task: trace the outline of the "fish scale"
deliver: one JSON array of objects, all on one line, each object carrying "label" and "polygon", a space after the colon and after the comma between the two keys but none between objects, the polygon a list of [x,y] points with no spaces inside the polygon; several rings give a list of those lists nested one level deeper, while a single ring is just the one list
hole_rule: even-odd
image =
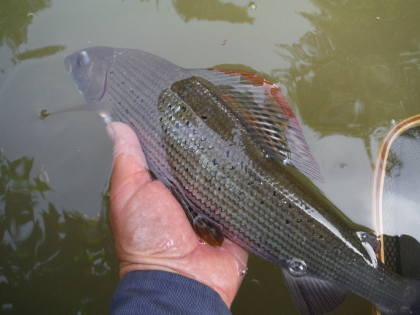
[{"label": "fish scale", "polygon": [[121,121],[131,126],[138,136],[151,172],[168,187],[190,215],[193,223],[200,219],[201,227],[211,232],[219,232],[246,249],[282,267],[286,281],[299,308],[304,314],[321,314],[332,310],[341,302],[345,291],[349,290],[371,301],[387,314],[417,314],[420,289],[419,283],[388,271],[375,257],[372,245],[362,239],[361,235],[370,231],[351,222],[325,197],[313,183],[319,173],[295,116],[277,88],[263,79],[251,74],[244,74],[218,69],[184,69],[154,55],[139,50],[93,47],[66,57],[66,63],[80,89],[93,107],[113,121]]},{"label": "fish scale", "polygon": [[[249,211],[246,203],[255,200],[253,199],[244,199],[245,206],[237,206],[241,209],[240,215],[248,221],[258,223],[262,221],[261,217],[258,213],[264,213],[265,207],[261,208],[257,207]],[[168,153],[174,155],[173,159],[169,156],[169,160],[173,160],[178,161],[185,163],[189,165],[198,163],[195,161],[191,161],[192,157],[187,152],[189,151],[182,148],[179,149],[181,150]],[[246,191],[245,195],[252,195],[255,190],[255,187],[250,187],[247,185],[240,184],[244,182],[241,178],[237,184],[242,191]],[[250,167],[245,171],[247,174],[247,176],[253,176],[254,178],[253,182],[259,181],[255,179],[261,173],[257,172],[252,172]],[[269,223],[263,221],[263,222],[268,224],[256,227],[256,230],[260,231],[265,230],[268,228],[272,229]],[[268,191],[266,186],[265,188],[261,189],[257,195],[259,195],[261,199],[265,197],[262,191]],[[217,195],[211,194],[211,198],[222,198],[222,196],[226,195],[222,193],[221,195]],[[235,191],[231,191],[227,192],[227,196],[235,196]],[[168,133],[167,137],[173,137],[173,132],[168,128]],[[290,231],[286,231],[279,236],[287,235],[292,232],[291,228]],[[202,194],[208,193],[208,189],[204,187]],[[213,210],[210,210],[208,214],[212,215],[216,215]],[[179,135],[183,138],[188,138],[188,135]],[[276,257],[271,260],[277,260],[284,257]],[[186,179],[181,179],[180,182],[186,182]],[[226,206],[234,207],[235,203]],[[202,177],[212,177],[206,174]],[[233,210],[229,213],[236,213],[238,212]],[[279,215],[285,212],[283,211],[279,211]],[[210,182],[209,185],[212,186],[214,182]],[[168,119],[169,124],[173,119]],[[291,221],[296,221],[292,216]],[[222,202],[215,202],[218,204],[222,204]],[[248,219],[245,214],[250,215]],[[237,205],[238,201],[239,200],[235,199]],[[220,147],[220,144],[215,144],[219,147]],[[214,181],[218,181],[217,177]],[[203,131],[207,134],[209,132]],[[204,151],[203,154],[207,154]],[[180,165],[179,168],[183,168]],[[276,230],[272,231],[276,233]],[[278,235],[274,235],[273,239],[274,237]]]}]

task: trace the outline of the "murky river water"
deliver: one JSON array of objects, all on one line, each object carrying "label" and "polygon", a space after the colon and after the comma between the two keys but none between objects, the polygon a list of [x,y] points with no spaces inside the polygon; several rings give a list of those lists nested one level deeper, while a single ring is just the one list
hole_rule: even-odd
[{"label": "murky river water", "polygon": [[[106,314],[113,290],[118,280],[111,236],[106,217],[106,192],[111,160],[111,145],[106,135],[103,122],[93,112],[73,112],[41,120],[37,117],[41,109],[58,110],[84,102],[63,66],[64,56],[78,49],[98,45],[142,49],[156,54],[184,67],[209,67],[222,64],[233,69],[253,69],[279,85],[300,117],[305,134],[325,178],[321,188],[351,219],[361,224],[372,226],[371,202],[373,166],[380,142],[393,125],[405,118],[420,113],[420,2],[416,0],[379,1],[375,0],[338,1],[328,0],[241,1],[201,0],[146,1],[132,0],[18,0],[1,0],[0,8],[0,313],[5,314]],[[295,308],[276,267],[252,256],[249,272],[232,308],[234,314],[296,314]],[[334,314],[369,314],[372,310],[367,302],[350,295]],[[415,230],[418,214],[407,225],[407,231]]]}]

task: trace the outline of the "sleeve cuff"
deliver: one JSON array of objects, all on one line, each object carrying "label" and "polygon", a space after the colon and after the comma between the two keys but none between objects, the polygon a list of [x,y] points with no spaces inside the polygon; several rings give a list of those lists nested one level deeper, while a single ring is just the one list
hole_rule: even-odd
[{"label": "sleeve cuff", "polygon": [[111,308],[111,314],[115,315],[124,314],[178,314],[182,315],[195,314],[217,314],[230,315],[231,313],[217,292],[205,285],[195,280],[171,272],[150,270],[128,272],[120,282],[112,299]]}]

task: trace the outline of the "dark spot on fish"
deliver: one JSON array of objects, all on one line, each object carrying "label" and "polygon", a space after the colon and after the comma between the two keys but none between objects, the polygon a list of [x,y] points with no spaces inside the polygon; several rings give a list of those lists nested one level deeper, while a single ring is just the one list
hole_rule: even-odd
[{"label": "dark spot on fish", "polygon": [[190,121],[187,121],[186,124],[187,127],[191,126],[190,125]]},{"label": "dark spot on fish", "polygon": [[186,111],[186,107],[185,106],[181,106],[181,111],[185,112]]},{"label": "dark spot on fish", "polygon": [[275,196],[276,196],[276,191],[273,191],[272,195]]},{"label": "dark spot on fish", "polygon": [[288,203],[288,207],[289,209],[292,208],[292,204],[290,203]]},{"label": "dark spot on fish", "polygon": [[205,119],[206,121],[207,117],[206,115],[202,115],[201,117],[204,121]]},{"label": "dark spot on fish", "polygon": [[185,172],[188,172],[189,170],[189,168],[187,166],[185,169]]},{"label": "dark spot on fish", "polygon": [[289,224],[290,222],[287,218],[285,221],[286,224]]}]

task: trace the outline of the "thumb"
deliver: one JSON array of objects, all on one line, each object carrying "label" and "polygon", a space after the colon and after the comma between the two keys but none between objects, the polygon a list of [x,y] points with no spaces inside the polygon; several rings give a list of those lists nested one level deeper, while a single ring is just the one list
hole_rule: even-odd
[{"label": "thumb", "polygon": [[113,141],[113,169],[111,179],[111,199],[116,209],[121,209],[132,195],[143,185],[151,181],[151,177],[147,165],[145,157],[137,137],[133,130],[128,125],[118,122],[114,122],[107,125],[107,131],[110,137]]}]

